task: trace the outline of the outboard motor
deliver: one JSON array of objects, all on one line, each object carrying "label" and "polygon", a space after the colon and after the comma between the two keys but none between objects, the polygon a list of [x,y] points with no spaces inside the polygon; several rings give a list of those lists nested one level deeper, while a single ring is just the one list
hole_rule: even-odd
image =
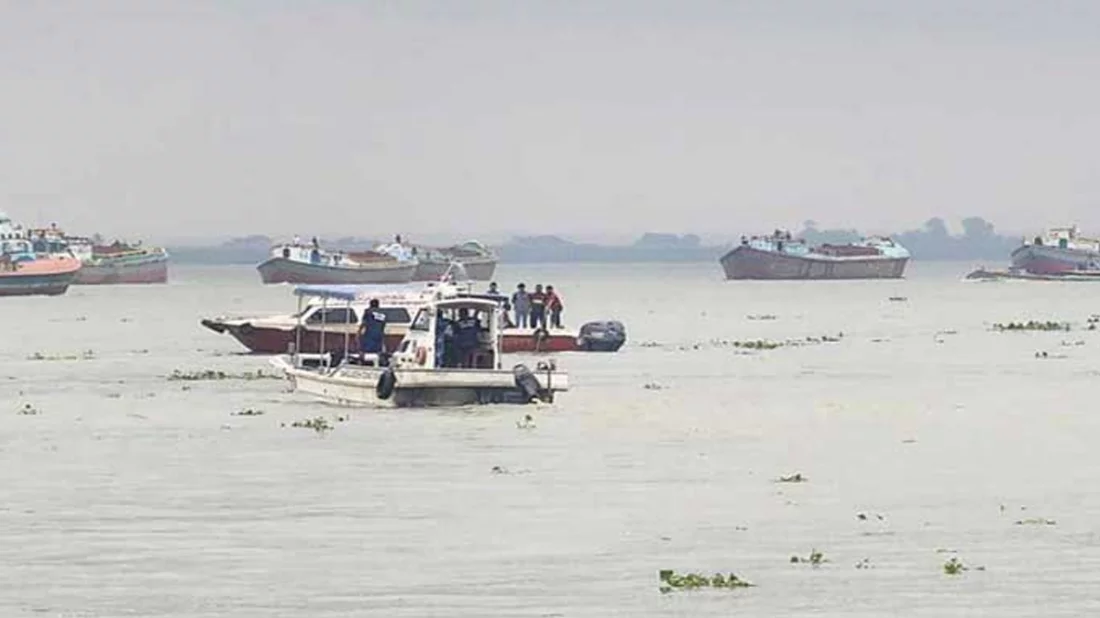
[{"label": "outboard motor", "polygon": [[538,380],[532,372],[526,365],[520,364],[513,367],[514,378],[516,386],[527,402],[536,401],[539,397],[540,386]]},{"label": "outboard motor", "polygon": [[625,327],[621,322],[615,321],[586,322],[580,329],[577,343],[579,348],[586,351],[614,352],[623,346],[626,340],[626,332]]}]

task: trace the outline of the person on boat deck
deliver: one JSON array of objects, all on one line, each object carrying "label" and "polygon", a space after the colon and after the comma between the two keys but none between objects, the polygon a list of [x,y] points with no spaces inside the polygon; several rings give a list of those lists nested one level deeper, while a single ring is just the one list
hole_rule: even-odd
[{"label": "person on boat deck", "polygon": [[502,317],[501,321],[502,327],[507,328],[512,327],[513,325],[509,314],[511,310],[511,305],[507,297],[501,293],[496,282],[491,282],[486,293],[487,296],[491,296],[495,300],[500,303],[504,311],[500,313]]},{"label": "person on boat deck", "polygon": [[471,316],[467,308],[459,308],[458,318],[455,325],[454,346],[456,350],[457,359],[461,367],[470,367],[471,354],[478,349],[480,328],[479,320],[475,316]]},{"label": "person on boat deck", "polygon": [[557,294],[552,285],[548,285],[546,289],[546,305],[550,315],[550,328],[559,329],[563,328],[561,321],[561,315],[563,308],[563,304],[561,298]]},{"label": "person on boat deck", "polygon": [[363,314],[362,320],[359,329],[360,351],[364,354],[374,354],[381,355],[385,353],[384,335],[386,320],[386,314],[379,309],[379,303],[378,299],[372,299],[367,310]]},{"label": "person on boat deck", "polygon": [[454,347],[454,327],[451,320],[446,317],[442,309],[437,311],[436,321],[435,342],[435,364],[437,368],[447,367],[453,365]]},{"label": "person on boat deck", "polygon": [[530,296],[526,290],[524,283],[518,283],[516,292],[512,296],[512,305],[515,311],[515,326],[521,328],[526,328],[528,325],[528,320],[531,308],[531,303]]},{"label": "person on boat deck", "polygon": [[541,284],[537,284],[533,293],[530,294],[530,324],[533,329],[546,328],[546,295]]}]

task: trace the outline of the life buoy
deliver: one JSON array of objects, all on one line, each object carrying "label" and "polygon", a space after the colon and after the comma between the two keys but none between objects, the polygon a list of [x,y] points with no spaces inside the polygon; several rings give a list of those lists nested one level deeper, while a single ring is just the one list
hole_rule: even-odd
[{"label": "life buoy", "polygon": [[418,347],[416,351],[416,356],[415,356],[417,364],[422,366],[425,365],[427,356],[426,348],[422,347]]},{"label": "life buoy", "polygon": [[379,377],[376,387],[376,396],[381,400],[387,400],[392,396],[396,383],[396,378],[392,369],[386,369]]}]

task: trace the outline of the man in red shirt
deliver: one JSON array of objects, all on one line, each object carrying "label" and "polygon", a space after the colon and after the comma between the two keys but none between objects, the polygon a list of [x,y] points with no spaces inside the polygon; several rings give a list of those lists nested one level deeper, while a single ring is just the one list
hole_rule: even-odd
[{"label": "man in red shirt", "polygon": [[537,284],[534,291],[529,295],[531,304],[530,315],[531,327],[535,329],[546,329],[546,303],[547,297],[541,284]]},{"label": "man in red shirt", "polygon": [[563,304],[561,298],[557,294],[552,285],[548,285],[546,289],[546,306],[550,313],[550,327],[557,329],[563,328],[561,321],[561,313],[563,309]]}]

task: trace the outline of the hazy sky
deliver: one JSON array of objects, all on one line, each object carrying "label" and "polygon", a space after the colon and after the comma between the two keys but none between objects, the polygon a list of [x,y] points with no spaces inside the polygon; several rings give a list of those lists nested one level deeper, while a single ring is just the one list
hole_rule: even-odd
[{"label": "hazy sky", "polygon": [[789,1],[412,1],[34,1],[0,0],[0,207],[27,223],[56,221],[75,232],[138,235],[161,240],[249,233],[387,236],[393,233],[492,237],[514,231],[626,237],[649,230],[701,233],[718,239],[817,219],[823,225],[892,230],[919,226],[929,216],[983,215],[1012,233],[1073,221],[1100,234],[1100,2],[1039,0]]}]

